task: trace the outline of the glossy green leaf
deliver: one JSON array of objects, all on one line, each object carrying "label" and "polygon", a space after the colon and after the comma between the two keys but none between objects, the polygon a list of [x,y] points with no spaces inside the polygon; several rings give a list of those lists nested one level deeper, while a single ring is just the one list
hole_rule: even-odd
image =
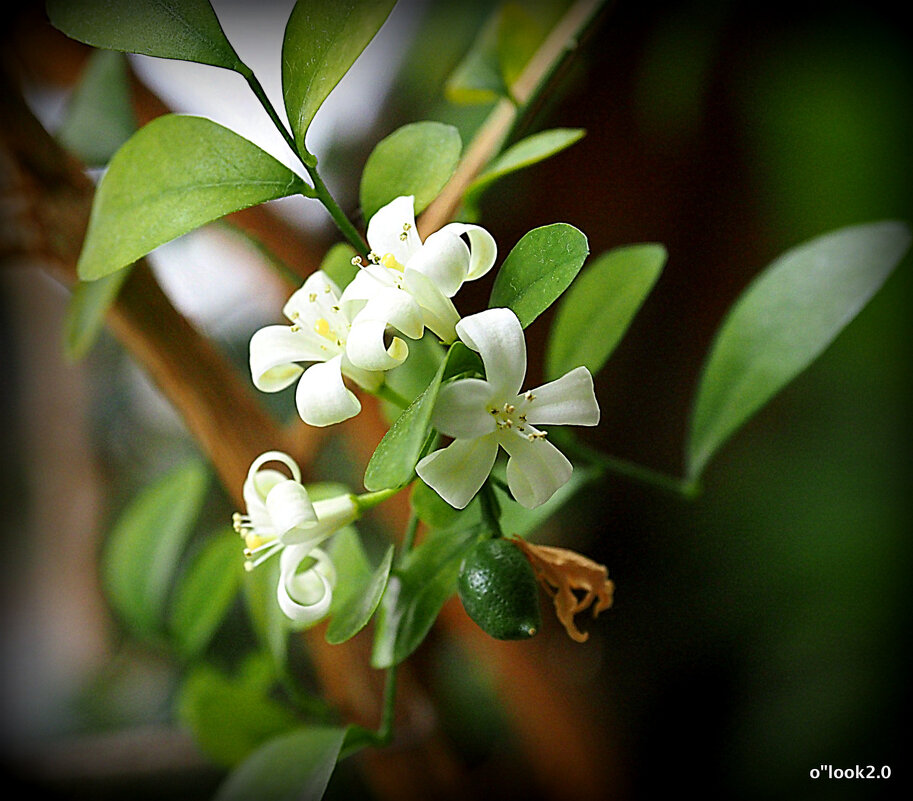
[{"label": "glossy green leaf", "polygon": [[445,602],[456,591],[456,584],[463,558],[480,539],[489,535],[480,525],[468,529],[432,531],[419,546],[409,553],[401,568],[396,569],[390,579],[377,616],[371,663],[374,668],[387,668],[402,661],[412,654],[425,638]]},{"label": "glossy green leaf", "polygon": [[460,134],[454,126],[432,121],[423,121],[404,125],[380,141],[367,159],[360,183],[360,202],[363,215],[368,220],[383,206],[400,196],[414,195],[415,213],[419,215],[440,192],[453,174],[459,162],[462,146]]},{"label": "glossy green leaf", "polygon": [[232,212],[270,200],[305,191],[305,184],[298,176],[260,148],[232,131],[204,118],[178,115],[164,115],[147,124],[125,143],[113,158],[96,192],[86,238],[78,264],[78,274],[84,280],[95,280],[130,264],[159,246],[206,223]]},{"label": "glossy green leaf", "polygon": [[377,608],[387,584],[392,564],[394,546],[390,546],[377,568],[373,572],[356,531],[350,528],[334,535],[330,550],[330,554],[337,573],[337,581],[330,610],[330,621],[326,630],[325,639],[332,644],[341,643],[353,637],[366,626]]},{"label": "glossy green leaf", "polygon": [[56,137],[63,147],[75,155],[87,166],[104,166],[118,149],[136,131],[137,123],[131,102],[125,57],[120,52],[96,51],[91,55],[80,79],[71,96],[62,122],[56,133]]},{"label": "glossy green leaf", "polygon": [[580,231],[567,223],[557,223],[534,229],[523,236],[508,255],[497,274],[488,307],[506,307],[513,310],[524,328],[530,324],[560,296],[576,277],[589,252],[587,237]]},{"label": "glossy green leaf", "polygon": [[381,27],[395,4],[395,0],[298,0],[289,18],[282,47],[282,83],[285,106],[299,152],[306,153],[305,138],[308,127],[322,104]]},{"label": "glossy green leaf", "polygon": [[540,132],[525,138],[514,144],[492,162],[468,187],[464,199],[467,204],[474,204],[487,188],[501,177],[532,165],[560,152],[581,139],[585,134],[585,130],[560,128]]},{"label": "glossy green leaf", "polygon": [[251,681],[244,677],[230,678],[208,665],[201,665],[190,672],[182,686],[177,701],[177,715],[180,722],[193,733],[195,741],[208,756],[221,765],[231,767],[239,763],[264,743],[279,735],[299,728],[302,722],[286,707],[270,697],[262,681]]},{"label": "glossy green leaf", "polygon": [[657,244],[639,244],[617,248],[603,254],[582,271],[568,290],[557,309],[547,346],[545,360],[546,377],[551,380],[578,366],[586,366],[594,376],[609,358],[660,275],[667,258],[666,248]]},{"label": "glossy green leaf", "polygon": [[243,570],[242,544],[233,530],[229,528],[208,539],[194,558],[177,586],[170,617],[170,630],[178,651],[185,657],[196,657],[204,651],[224,619],[240,589]]},{"label": "glossy green leaf", "polygon": [[46,7],[50,21],[57,28],[72,38],[99,48],[202,63],[237,70],[242,64],[228,41],[208,0],[75,0],[48,0]]},{"label": "glossy green leaf", "polygon": [[320,801],[335,767],[345,734],[345,728],[310,726],[275,738],[264,744],[232,772],[216,792],[215,801]]},{"label": "glossy green leaf", "polygon": [[785,253],[760,273],[732,306],[718,331],[704,367],[697,391],[687,450],[687,473],[690,480],[696,480],[718,448],[766,402],[815,360],[872,297],[910,248],[911,234],[907,224],[887,221],[849,227],[818,237]]},{"label": "glossy green leaf", "polygon": [[165,604],[172,587],[181,555],[195,523],[207,489],[208,473],[201,463],[191,462],[167,473],[142,490],[121,513],[108,537],[103,556],[102,575],[108,599],[122,620],[136,633],[143,636],[155,636],[162,630]]},{"label": "glossy green leaf", "polygon": [[415,465],[422,457],[432,431],[431,426],[432,413],[442,381],[475,364],[477,360],[476,355],[459,342],[452,346],[431,382],[423,392],[402,412],[382,439],[369,461],[365,472],[364,487],[370,491],[403,486],[413,477]]}]

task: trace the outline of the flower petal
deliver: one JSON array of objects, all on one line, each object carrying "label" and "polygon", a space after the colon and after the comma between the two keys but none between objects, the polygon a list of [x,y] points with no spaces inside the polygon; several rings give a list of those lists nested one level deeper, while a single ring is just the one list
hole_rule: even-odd
[{"label": "flower petal", "polygon": [[353,324],[346,344],[348,360],[357,368],[370,371],[385,371],[398,366],[404,362],[408,355],[409,349],[405,341],[398,337],[391,337],[389,346],[386,344],[387,326],[383,320],[360,320]]},{"label": "flower petal", "polygon": [[545,502],[562,486],[570,479],[574,467],[567,458],[553,445],[545,439],[535,439],[531,441],[521,434],[506,436],[501,439],[501,444],[510,455],[506,473],[508,485],[515,500],[526,508],[534,508]]},{"label": "flower petal", "polygon": [[[280,578],[277,590],[277,600],[284,614],[296,623],[308,625],[318,622],[328,613],[332,599],[332,592],[336,579],[335,570],[328,556],[321,549],[312,549],[307,546],[293,545],[284,549],[280,558]],[[303,561],[311,557],[317,560],[316,564],[306,571],[299,573],[298,568]]]},{"label": "flower petal", "polygon": [[448,226],[430,235],[422,246],[409,261],[408,268],[421,273],[431,279],[441,292],[447,297],[452,297],[459,289],[466,278],[471,258],[469,249],[459,235],[445,230]]},{"label": "flower petal", "polygon": [[492,387],[488,382],[480,379],[468,378],[455,381],[441,387],[433,412],[433,426],[445,436],[462,439],[471,439],[493,432],[496,427],[494,417],[487,409],[492,397]]},{"label": "flower petal", "polygon": [[367,226],[366,237],[373,252],[380,258],[389,253],[403,266],[422,245],[416,229],[414,214],[414,195],[398,197],[377,211],[372,217]]},{"label": "flower petal", "polygon": [[[474,280],[483,276],[492,268],[497,257],[497,245],[492,235],[485,229],[477,225],[461,223],[450,223],[442,228],[438,233],[445,233],[451,236],[460,237],[464,234],[469,240],[470,258],[463,281]],[[426,243],[432,238],[429,236]]]},{"label": "flower petal", "polygon": [[404,273],[404,286],[422,310],[425,325],[446,343],[452,343],[456,338],[455,326],[460,319],[459,315],[450,299],[440,290],[430,278],[422,273],[407,267]]},{"label": "flower petal", "polygon": [[315,526],[318,518],[307,492],[302,484],[293,480],[286,480],[275,484],[266,496],[265,504],[274,528],[277,537],[284,542],[287,533],[303,528],[309,528]]},{"label": "flower petal", "polygon": [[486,377],[498,395],[513,396],[520,391],[526,372],[526,346],[522,327],[514,312],[506,308],[494,308],[463,318],[456,326],[456,331],[462,341],[470,348],[480,353],[486,372]]},{"label": "flower petal", "polygon": [[457,439],[445,448],[436,451],[421,459],[416,467],[416,472],[423,481],[431,487],[448,503],[458,509],[465,508],[482,486],[492,469],[498,450],[498,443],[495,433],[473,439]]},{"label": "flower petal", "polygon": [[339,288],[323,270],[317,270],[308,277],[302,286],[291,295],[283,308],[283,312],[288,319],[295,320],[299,318],[313,321],[316,317],[324,316],[338,301],[340,293]]},{"label": "flower petal", "polygon": [[374,264],[368,264],[363,266],[343,291],[340,297],[340,304],[348,315],[353,318],[355,314],[363,308],[364,304],[384,288],[395,288],[396,282],[393,273],[385,267]]},{"label": "flower petal", "polygon": [[253,383],[260,390],[266,392],[276,392],[292,384],[304,369],[295,362],[313,362],[326,360],[329,353],[320,346],[328,344],[320,338],[303,330],[294,331],[288,326],[275,325],[262,328],[255,332],[250,341],[250,367]]},{"label": "flower petal", "polygon": [[[541,386],[518,398],[518,404],[523,402],[523,410],[530,424],[597,425],[600,418],[600,411],[595,394],[592,376],[586,367],[579,367],[570,371],[560,378]],[[529,401],[530,396],[535,400]]]},{"label": "flower petal", "polygon": [[300,417],[308,424],[321,427],[337,423],[355,416],[361,410],[361,405],[357,398],[345,385],[342,378],[341,367],[342,355],[323,363],[314,364],[306,370],[299,381],[296,393],[296,404]]}]

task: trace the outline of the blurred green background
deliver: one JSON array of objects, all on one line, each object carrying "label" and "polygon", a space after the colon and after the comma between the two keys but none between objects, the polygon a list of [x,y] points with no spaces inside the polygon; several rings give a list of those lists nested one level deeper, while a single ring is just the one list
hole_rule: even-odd
[{"label": "blurred green background", "polygon": [[[702,495],[691,503],[621,478],[607,480],[547,530],[548,538],[607,564],[617,588],[614,609],[587,625],[592,640],[579,647],[558,631],[547,630],[549,665],[586,697],[605,741],[606,798],[638,801],[689,788],[706,798],[813,799],[896,798],[909,764],[900,742],[910,701],[910,393],[910,258],[820,360],[745,427],[709,466]],[[527,229],[552,222],[567,221],[587,233],[593,255],[622,244],[655,240],[670,251],[666,271],[596,385],[604,422],[586,440],[609,453],[679,476],[687,418],[700,366],[723,314],[751,278],[785,249],[838,226],[889,218],[913,220],[913,59],[909,25],[901,8],[888,4],[611,3],[535,121],[535,127],[584,127],[588,136],[550,161],[505,179],[483,197],[482,220],[505,252]],[[423,118],[453,121],[470,133],[485,109],[460,109],[441,102],[441,84],[469,43],[490,3],[440,4],[425,16],[372,133],[327,156],[343,199],[354,196],[360,169],[374,142],[399,124]],[[489,678],[444,635],[431,639],[416,659],[438,689],[445,730],[493,798],[556,798],[521,769]],[[170,667],[149,656],[120,651],[116,659],[66,689],[51,713],[24,733],[20,716],[4,716],[6,748],[111,726],[167,719],[174,685]],[[107,382],[105,402],[90,400],[95,428],[88,437],[120,483],[106,489],[105,504],[112,510],[167,456],[192,449],[169,424],[150,431],[145,444],[134,431],[129,392],[118,394],[104,373],[124,357],[108,339],[87,364],[91,381]],[[17,426],[4,426],[4,510],[15,529],[36,513],[26,499],[32,460],[23,457]],[[5,396],[7,418],[16,420],[38,386],[16,347],[4,348],[4,372],[15,389]],[[891,766],[890,782],[810,779],[808,771],[823,764]],[[166,787],[172,793],[203,797],[219,775],[195,764]],[[128,789],[116,782],[94,797],[156,796],[165,786],[159,776]],[[368,792],[346,766],[329,786],[332,797],[352,798]],[[5,676],[24,669],[15,658],[22,627],[11,624],[4,633]],[[12,299],[2,307],[3,341],[25,337]],[[491,286],[484,280],[462,294],[461,311],[482,307]],[[529,329],[531,353],[541,353],[549,315]],[[17,541],[16,558],[31,566],[42,558]],[[54,345],[60,332],[46,326],[31,328]],[[76,781],[61,796],[90,798]],[[14,619],[21,605],[10,597],[6,616]],[[222,343],[243,356],[244,341]],[[530,386],[542,368],[531,360]]]}]

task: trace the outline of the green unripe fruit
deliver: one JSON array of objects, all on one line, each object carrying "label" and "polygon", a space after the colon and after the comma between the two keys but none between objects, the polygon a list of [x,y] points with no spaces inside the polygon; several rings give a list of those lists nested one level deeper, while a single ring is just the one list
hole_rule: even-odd
[{"label": "green unripe fruit", "polygon": [[486,632],[493,637],[504,640],[526,639],[535,635],[541,626],[538,588],[532,568],[520,549],[508,539],[494,538],[479,543],[465,559],[458,580],[458,592],[467,614]]}]

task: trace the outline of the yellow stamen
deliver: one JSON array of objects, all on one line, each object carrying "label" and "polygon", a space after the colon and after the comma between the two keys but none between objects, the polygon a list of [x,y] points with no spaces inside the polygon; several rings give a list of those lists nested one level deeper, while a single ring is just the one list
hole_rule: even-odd
[{"label": "yellow stamen", "polygon": [[315,332],[322,337],[332,341],[334,338],[331,332],[330,326],[328,322],[325,318],[319,318],[316,322],[314,328]]},{"label": "yellow stamen", "polygon": [[253,533],[247,533],[244,537],[246,548],[252,551],[265,543],[264,539],[258,535]]},{"label": "yellow stamen", "polygon": [[403,272],[404,268],[391,253],[387,253],[381,260],[381,264],[386,268]]}]

